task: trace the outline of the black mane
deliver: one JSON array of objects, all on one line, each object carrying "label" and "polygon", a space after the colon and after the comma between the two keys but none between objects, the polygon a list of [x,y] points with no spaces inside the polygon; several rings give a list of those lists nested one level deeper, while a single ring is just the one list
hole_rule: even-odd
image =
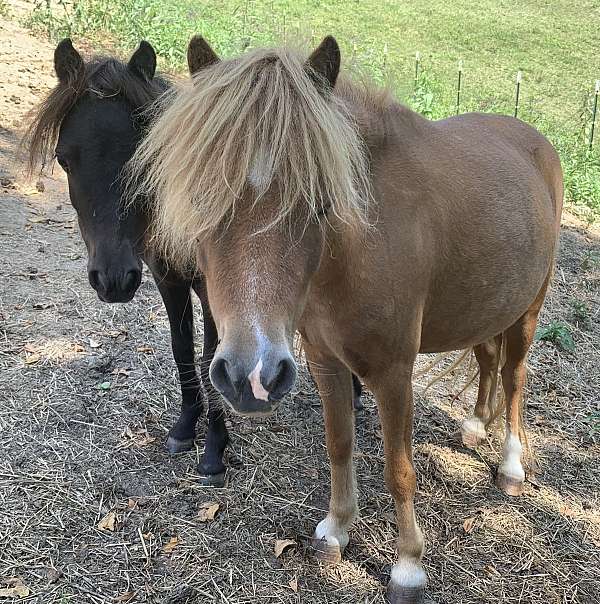
[{"label": "black mane", "polygon": [[126,64],[112,57],[95,57],[86,63],[80,90],[73,102],[88,91],[103,96],[115,96],[120,94],[136,110],[153,101],[169,87],[169,82],[163,77],[158,75],[149,81],[141,78],[130,70]]},{"label": "black mane", "polygon": [[33,174],[38,166],[43,170],[49,159],[53,157],[54,149],[62,122],[80,98],[90,93],[101,97],[113,97],[120,96],[131,105],[133,111],[137,112],[142,108],[156,100],[170,85],[167,79],[159,75],[150,80],[143,79],[128,68],[128,64],[112,57],[95,56],[85,63],[84,69],[78,78],[66,84],[59,82],[46,97],[31,113],[31,121],[23,141],[28,151],[28,174]]}]

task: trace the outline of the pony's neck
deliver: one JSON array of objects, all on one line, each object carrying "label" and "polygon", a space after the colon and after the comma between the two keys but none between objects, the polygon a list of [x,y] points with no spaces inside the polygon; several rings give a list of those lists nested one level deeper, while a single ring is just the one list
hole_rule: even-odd
[{"label": "pony's neck", "polygon": [[394,102],[385,91],[372,91],[365,88],[360,88],[356,85],[346,80],[342,80],[336,89],[336,93],[343,101],[353,118],[358,128],[359,134],[370,152],[381,144],[385,136],[385,113]]},{"label": "pony's neck", "polygon": [[371,155],[376,154],[383,146],[397,135],[399,126],[410,129],[417,129],[429,121],[414,111],[396,101],[390,92],[385,89],[371,89],[364,85],[359,85],[343,79],[336,89],[336,93],[343,101],[353,117],[358,128],[359,133]]}]

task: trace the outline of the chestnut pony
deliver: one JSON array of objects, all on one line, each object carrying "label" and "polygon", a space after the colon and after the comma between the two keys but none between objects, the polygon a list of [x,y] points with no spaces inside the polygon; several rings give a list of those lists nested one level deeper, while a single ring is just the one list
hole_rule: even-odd
[{"label": "chestnut pony", "polygon": [[411,378],[417,353],[447,351],[488,343],[494,354],[502,340],[505,359],[501,371],[506,407],[506,439],[497,481],[508,493],[519,493],[523,479],[520,411],[526,372],[525,361],[552,271],[559,230],[563,191],[560,160],[549,142],[533,128],[511,117],[472,114],[431,122],[395,102],[387,93],[339,79],[340,53],[336,41],[328,36],[307,59],[288,49],[255,50],[232,60],[220,61],[205,41],[196,38],[194,60],[200,66],[192,81],[164,98],[148,136],[142,141],[131,162],[130,187],[151,192],[155,240],[166,255],[184,264],[193,259],[206,279],[208,297],[220,339],[210,371],[211,381],[235,411],[248,417],[271,413],[292,387],[297,373],[291,342],[297,329],[322,398],[331,476],[330,511],[315,529],[315,543],[324,558],[337,558],[348,543],[348,530],[358,511],[353,462],[352,371],[358,375],[376,395],[384,439],[386,484],[396,503],[398,532],[397,554],[388,589],[389,602],[421,602],[426,578],[421,562],[424,541],[414,514],[415,475],[411,448],[413,413]]},{"label": "chestnut pony", "polygon": [[[202,483],[222,487],[225,480],[224,452],[229,440],[219,396],[213,389],[208,376],[208,369],[217,345],[217,334],[206,296],[202,274],[173,270],[165,259],[155,252],[145,236],[151,219],[142,207],[123,212],[120,173],[145,133],[144,109],[166,91],[171,84],[156,72],[157,57],[152,46],[144,40],[126,63],[112,56],[97,56],[85,61],[69,39],[63,39],[54,51],[54,67],[58,80],[56,85],[32,113],[24,141],[28,151],[28,170],[31,175],[55,157],[67,176],[70,200],[77,213],[80,230],[88,250],[88,279],[101,301],[109,303],[124,303],[132,299],[141,283],[142,261],[150,268],[168,315],[173,355],[178,369],[182,398],[180,417],[169,431],[166,446],[170,453],[176,454],[193,448],[197,422],[203,411],[204,396],[194,362],[193,315],[191,289],[197,293],[203,310],[204,346],[200,372],[209,402],[205,449],[198,467]],[[355,408],[361,408],[361,383],[353,376]],[[194,63],[189,62],[193,74]]]}]

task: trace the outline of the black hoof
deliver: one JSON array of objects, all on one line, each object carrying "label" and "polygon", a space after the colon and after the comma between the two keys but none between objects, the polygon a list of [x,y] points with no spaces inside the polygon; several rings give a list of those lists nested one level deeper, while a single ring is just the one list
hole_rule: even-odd
[{"label": "black hoof", "polygon": [[388,586],[386,596],[386,601],[390,604],[424,604],[425,602],[424,594],[426,590],[422,587],[412,588],[414,587],[404,587],[397,585],[390,584]]},{"label": "black hoof", "polygon": [[169,453],[173,455],[177,454],[194,449],[194,439],[179,440],[171,436],[169,436],[166,441],[165,446]]},{"label": "black hoof", "polygon": [[212,487],[217,488],[221,488],[225,486],[226,471],[215,474],[201,474],[198,482],[202,486]]}]

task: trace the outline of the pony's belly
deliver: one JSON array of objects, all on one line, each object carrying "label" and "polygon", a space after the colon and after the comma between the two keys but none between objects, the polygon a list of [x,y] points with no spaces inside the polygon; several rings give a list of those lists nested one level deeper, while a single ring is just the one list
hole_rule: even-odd
[{"label": "pony's belly", "polygon": [[460,324],[455,325],[451,330],[441,326],[433,326],[422,332],[421,344],[419,353],[438,353],[469,348],[486,341],[510,327],[523,314],[522,312],[495,318],[494,322],[486,326],[479,323],[471,322],[468,316],[461,319]]},{"label": "pony's belly", "polygon": [[475,288],[461,292],[462,295],[440,296],[439,303],[429,307],[423,317],[420,352],[442,352],[467,348],[481,343],[503,332],[515,323],[531,306],[541,289],[550,267],[523,280],[514,279],[509,283],[514,287],[507,287],[505,283],[495,291],[486,293],[484,288]]}]

